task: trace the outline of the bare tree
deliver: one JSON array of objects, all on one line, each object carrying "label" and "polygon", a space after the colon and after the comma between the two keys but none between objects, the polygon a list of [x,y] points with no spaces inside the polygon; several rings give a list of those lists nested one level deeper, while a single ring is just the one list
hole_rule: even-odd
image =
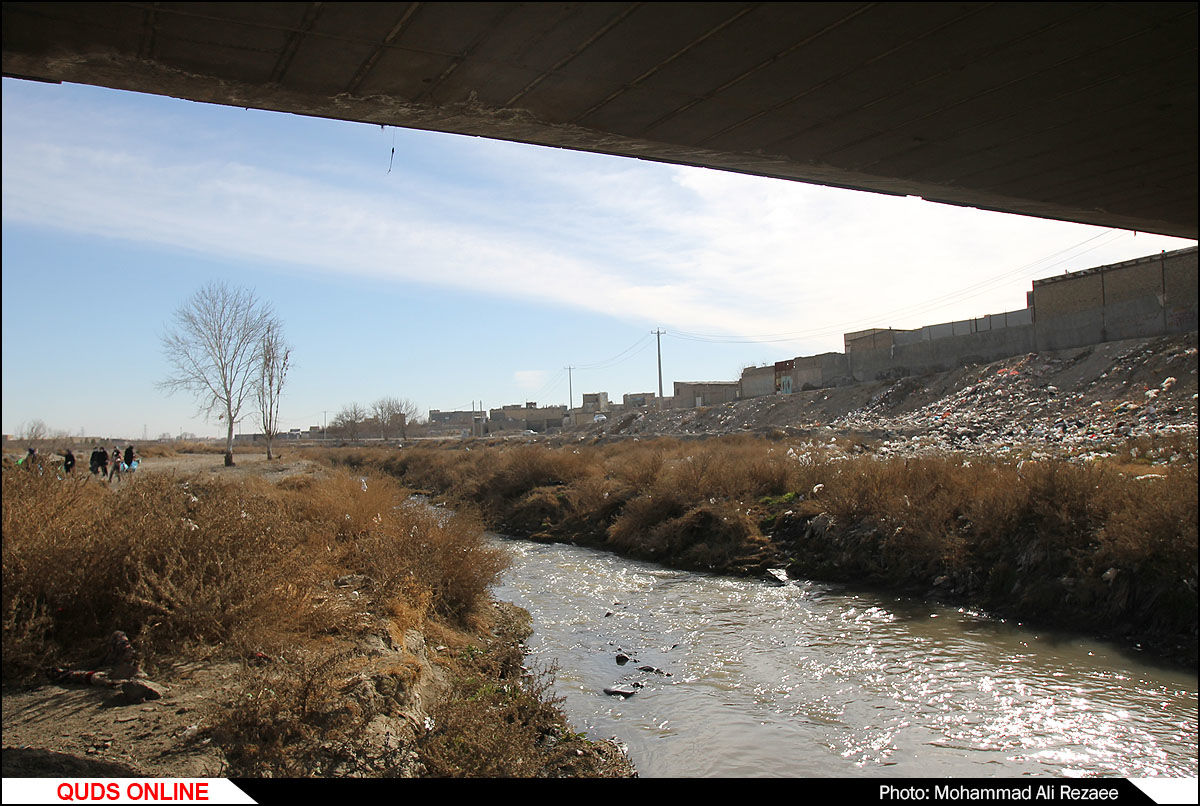
[{"label": "bare tree", "polygon": [[256,394],[263,431],[266,442],[268,461],[273,459],[272,446],[273,440],[278,433],[279,423],[279,408],[282,391],[290,365],[290,347],[283,338],[281,325],[276,319],[267,324],[258,347],[259,363]]},{"label": "bare tree", "polygon": [[372,406],[372,411],[384,430],[383,436],[387,438],[393,436],[398,432],[407,439],[407,425],[413,422],[418,418],[420,410],[416,404],[406,398],[384,397],[375,402]]},{"label": "bare tree", "polygon": [[215,282],[203,287],[174,313],[174,327],[162,336],[164,352],[172,367],[172,374],[158,385],[169,392],[184,390],[195,394],[204,416],[224,421],[227,427],[225,465],[233,466],[234,425],[242,416],[243,405],[253,395],[260,365],[258,349],[264,333],[276,319],[270,307],[259,301],[251,291]]},{"label": "bare tree", "polygon": [[357,439],[368,416],[367,411],[356,402],[342,408],[335,416],[329,426],[346,439]]},{"label": "bare tree", "polygon": [[34,441],[47,439],[49,435],[49,429],[46,423],[40,419],[36,419],[26,424],[22,424],[19,433],[21,439],[27,441]]}]

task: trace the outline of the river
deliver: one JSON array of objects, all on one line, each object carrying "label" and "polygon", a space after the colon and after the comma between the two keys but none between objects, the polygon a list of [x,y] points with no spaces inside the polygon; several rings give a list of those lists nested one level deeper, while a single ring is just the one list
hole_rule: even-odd
[{"label": "river", "polygon": [[[671,570],[591,550],[493,538],[511,552],[514,561],[495,594],[531,611],[535,627],[529,645],[532,667],[557,666],[556,690],[573,725],[594,738],[615,737],[626,745],[641,777],[990,777],[1042,776],[1197,777],[1197,675],[1136,657],[1099,641],[1027,629],[965,610],[804,581],[784,585]],[[606,688],[631,692],[631,696],[605,694]]]}]

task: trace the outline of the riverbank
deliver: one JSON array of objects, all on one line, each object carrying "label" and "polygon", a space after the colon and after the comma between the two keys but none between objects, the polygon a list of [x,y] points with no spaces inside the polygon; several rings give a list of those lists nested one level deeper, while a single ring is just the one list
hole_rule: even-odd
[{"label": "riverbank", "polygon": [[476,511],[488,529],[524,538],[594,547],[677,568],[746,576],[783,568],[790,577],[857,584],[960,604],[1029,623],[1090,633],[1187,665],[1196,664],[1197,484],[1194,446],[1171,443],[1142,449],[1185,459],[1155,464],[1129,456],[1083,463],[1020,456],[1005,460],[963,453],[921,459],[875,455],[861,439],[834,443],[741,436],[694,441],[655,439],[570,446],[483,444],[377,451],[347,449],[319,454],[333,464],[391,474],[408,486],[445,497],[455,509]]},{"label": "riverbank", "polygon": [[64,479],[7,465],[4,470],[4,772],[5,776],[453,777],[629,777],[634,770],[614,744],[590,741],[572,729],[550,695],[545,674],[522,667],[529,615],[491,599],[489,590],[508,559],[485,542],[479,522],[402,504],[409,494],[385,478],[364,479],[293,458],[274,464],[241,458],[235,468],[189,466],[221,461],[211,456],[202,459],[161,457],[111,485],[82,475]]}]

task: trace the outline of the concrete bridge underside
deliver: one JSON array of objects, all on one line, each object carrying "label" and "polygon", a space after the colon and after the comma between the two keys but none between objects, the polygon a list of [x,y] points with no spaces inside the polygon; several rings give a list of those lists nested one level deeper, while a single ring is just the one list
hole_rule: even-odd
[{"label": "concrete bridge underside", "polygon": [[526,142],[923,198],[952,204],[1185,237],[1197,238],[1197,23],[1195,3],[311,3],[5,3],[3,7],[3,71],[6,76],[97,85],[221,104]]}]

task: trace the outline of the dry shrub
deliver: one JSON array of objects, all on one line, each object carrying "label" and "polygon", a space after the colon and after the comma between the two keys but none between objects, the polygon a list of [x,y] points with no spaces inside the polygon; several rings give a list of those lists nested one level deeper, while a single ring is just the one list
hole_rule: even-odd
[{"label": "dry shrub", "polygon": [[[282,608],[286,613],[295,609],[295,601],[286,601],[288,580],[280,574],[304,567],[295,555],[295,538],[305,527],[280,518],[264,497],[235,484],[183,482],[152,474],[133,478],[117,491],[100,486],[65,501],[73,485],[25,484],[25,479],[5,473],[4,538],[5,648],[30,630],[18,628],[21,609],[51,620],[42,637],[55,647],[50,653],[64,661],[83,661],[95,642],[118,628],[132,636],[149,663],[159,654],[191,644],[218,644],[232,639],[235,632]],[[13,657],[6,652],[5,671],[17,670]]]},{"label": "dry shrub", "polygon": [[664,463],[664,448],[659,446],[644,448],[629,444],[624,444],[609,451],[604,460],[604,465],[607,475],[638,491],[649,490],[662,471]]},{"label": "dry shrub", "polygon": [[435,710],[432,718],[435,727],[420,743],[420,756],[428,775],[435,777],[529,778],[549,776],[566,758],[567,747],[556,747],[565,733],[554,709],[558,701],[549,698],[551,678],[530,676],[522,680],[496,684],[488,676],[469,677],[456,681],[451,696]]},{"label": "dry shrub", "polygon": [[515,642],[482,647],[471,646],[459,653],[449,694],[432,711],[432,727],[420,738],[418,752],[427,775],[438,777],[533,778],[552,777],[594,777],[612,774],[585,736],[572,732],[559,709],[562,698],[553,695],[554,668],[524,669],[522,653]]},{"label": "dry shrub", "polygon": [[[171,444],[175,453],[198,454],[224,454],[226,447],[224,441],[179,441]],[[235,444],[233,450],[234,454],[244,452],[247,448]]]},{"label": "dry shrub", "polygon": [[463,621],[485,600],[487,592],[508,565],[508,554],[487,544],[480,526],[473,518],[461,515],[450,517],[422,506],[409,506],[394,511],[365,533],[357,535],[344,561],[354,572],[366,575],[374,581],[385,600],[400,598],[412,605],[414,600],[414,581],[428,589],[428,611],[452,620]]},{"label": "dry shrub", "polygon": [[[332,472],[326,480],[297,481],[277,487],[256,479],[235,481],[139,474],[117,488],[14,469],[4,471],[4,674],[26,676],[52,660],[63,665],[85,662],[94,645],[118,628],[131,636],[151,667],[157,658],[192,647],[225,645],[237,652],[280,646],[305,635],[352,633],[363,628],[363,607],[377,619],[406,606],[418,621],[426,612],[450,619],[465,619],[482,602],[506,563],[506,554],[487,545],[478,522],[403,504],[405,493],[390,480]],[[328,592],[332,579],[358,573],[374,581],[368,598],[360,607]]]},{"label": "dry shrub", "polygon": [[681,516],[687,511],[688,503],[683,496],[674,494],[667,490],[660,494],[645,494],[630,500],[608,528],[606,546],[614,551],[643,559],[666,559],[658,548],[650,545],[646,539],[651,531],[662,523]]},{"label": "dry shrub", "polygon": [[572,485],[565,494],[577,526],[581,528],[600,528],[602,532],[613,519],[634,493],[632,488],[620,481],[596,475],[583,479]]},{"label": "dry shrub", "polygon": [[224,750],[229,775],[252,777],[304,777],[352,774],[357,771],[345,766],[356,757],[353,750],[362,731],[377,712],[346,696],[346,689],[363,665],[358,655],[332,644],[295,649],[248,673],[232,700],[209,713],[207,735]]},{"label": "dry shrub", "polygon": [[747,554],[762,542],[755,526],[740,510],[723,503],[707,503],[691,509],[681,517],[664,522],[655,527],[648,536],[648,542],[653,547],[663,546],[662,553],[676,558],[684,568],[709,569],[724,568],[736,558]]},{"label": "dry shrub", "polygon": [[558,487],[537,487],[512,504],[505,521],[505,531],[516,534],[527,534],[547,528],[563,519],[566,510],[565,495]]},{"label": "dry shrub", "polygon": [[523,445],[499,452],[501,463],[490,476],[481,491],[484,496],[504,500],[513,500],[538,487],[567,485],[588,475],[591,469],[589,461],[582,453],[571,450],[551,450],[538,445]]}]

